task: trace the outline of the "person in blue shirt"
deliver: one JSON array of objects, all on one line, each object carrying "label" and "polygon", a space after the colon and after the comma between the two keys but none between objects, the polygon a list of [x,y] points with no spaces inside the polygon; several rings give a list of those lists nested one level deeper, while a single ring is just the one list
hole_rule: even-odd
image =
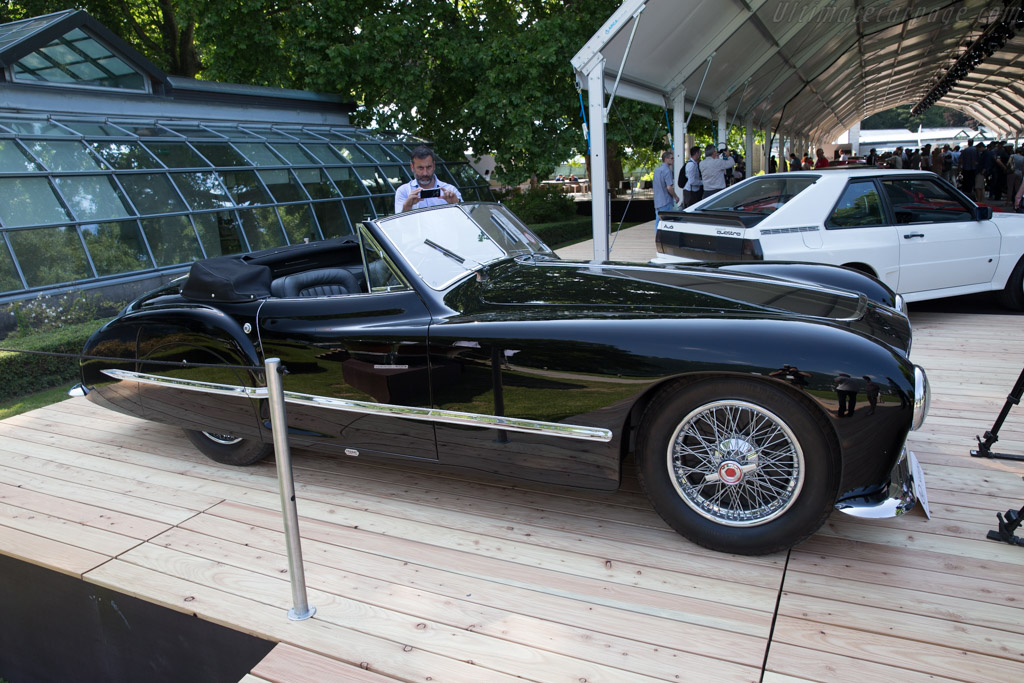
[{"label": "person in blue shirt", "polygon": [[454,204],[462,201],[461,194],[456,186],[440,181],[435,174],[435,157],[433,151],[428,147],[421,145],[413,149],[411,155],[410,169],[414,179],[398,188],[395,195],[395,214],[414,209],[446,204]]},{"label": "person in blue shirt", "polygon": [[659,216],[661,212],[672,210],[679,201],[675,191],[674,184],[675,179],[672,170],[673,154],[670,150],[661,154],[662,164],[653,174],[654,203],[656,218],[660,221]]}]

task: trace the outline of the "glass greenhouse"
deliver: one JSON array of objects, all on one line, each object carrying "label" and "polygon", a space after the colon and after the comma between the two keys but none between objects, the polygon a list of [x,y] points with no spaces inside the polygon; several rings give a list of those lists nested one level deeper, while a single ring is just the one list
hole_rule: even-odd
[{"label": "glass greenhouse", "polygon": [[[163,76],[140,56],[82,11],[70,11],[0,26],[0,55],[5,66],[0,91],[10,103],[23,87],[25,107],[0,108],[0,301],[8,301],[42,292],[180,270],[197,259],[349,234],[361,219],[392,214],[395,189],[409,180],[409,150],[421,141],[382,137],[347,125],[348,103],[311,93],[204,83]],[[487,183],[468,163],[438,163],[438,178],[459,186],[465,199],[491,199]],[[74,90],[82,90],[81,111],[75,111]],[[63,102],[67,112],[52,111],[54,101]],[[56,92],[56,98],[40,94],[44,89]],[[104,107],[119,114],[96,114]]]}]

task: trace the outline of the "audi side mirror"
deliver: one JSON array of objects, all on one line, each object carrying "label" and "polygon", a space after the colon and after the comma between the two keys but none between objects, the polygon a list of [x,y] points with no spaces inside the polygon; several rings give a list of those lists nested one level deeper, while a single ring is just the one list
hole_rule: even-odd
[{"label": "audi side mirror", "polygon": [[991,220],[993,216],[993,211],[991,207],[987,206],[978,206],[975,213],[976,220]]}]

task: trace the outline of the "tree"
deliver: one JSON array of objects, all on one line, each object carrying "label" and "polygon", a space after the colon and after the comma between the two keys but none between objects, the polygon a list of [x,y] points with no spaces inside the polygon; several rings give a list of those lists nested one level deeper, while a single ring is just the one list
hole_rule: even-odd
[{"label": "tree", "polygon": [[[570,59],[618,5],[617,0],[446,0],[329,0],[292,6],[285,13],[266,0],[237,3],[232,0],[206,0],[198,4],[202,20],[197,31],[207,66],[204,78],[341,93],[352,97],[364,107],[352,117],[356,124],[431,139],[442,156],[458,159],[468,148],[477,154],[494,154],[502,165],[497,176],[519,182],[533,173],[545,174],[554,166],[587,148]],[[624,149],[651,148],[652,130],[664,125],[660,109],[621,100],[615,105],[629,117],[646,107],[641,124],[628,134],[617,122],[608,126],[611,141]],[[643,142],[631,146],[627,140],[629,134]]]}]

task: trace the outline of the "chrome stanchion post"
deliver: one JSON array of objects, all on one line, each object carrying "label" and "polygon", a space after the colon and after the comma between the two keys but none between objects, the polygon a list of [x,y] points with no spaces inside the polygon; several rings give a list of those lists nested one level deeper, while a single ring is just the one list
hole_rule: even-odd
[{"label": "chrome stanchion post", "polygon": [[293,607],[287,612],[290,620],[303,620],[315,615],[316,608],[308,605],[304,575],[294,486],[287,432],[287,426],[283,388],[280,375],[280,358],[268,358],[265,362],[266,380],[269,398],[270,414],[282,509],[293,600]]}]

